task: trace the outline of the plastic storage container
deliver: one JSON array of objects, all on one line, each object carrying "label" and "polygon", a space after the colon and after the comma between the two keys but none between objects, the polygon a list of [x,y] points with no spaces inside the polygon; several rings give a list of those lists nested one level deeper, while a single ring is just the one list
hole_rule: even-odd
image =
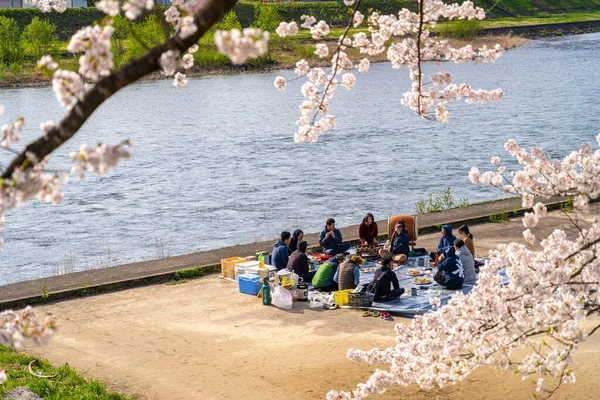
[{"label": "plastic storage container", "polygon": [[[259,275],[263,278],[268,275],[269,277],[273,277],[277,271],[276,266],[266,265],[266,263],[263,269],[258,266],[258,262],[254,262],[255,265],[252,265],[246,268],[246,274]],[[263,273],[261,276],[261,269]]]},{"label": "plastic storage container", "polygon": [[253,274],[258,275],[258,273],[253,273],[248,271],[254,267],[258,268],[258,262],[256,261],[243,261],[245,262],[240,262],[235,264],[234,268],[235,272],[235,279],[237,282],[240,275],[249,274]]},{"label": "plastic storage container", "polygon": [[345,289],[347,290],[343,290],[334,292],[334,299],[335,303],[339,306],[348,306],[348,294],[353,292],[353,290],[351,289]]},{"label": "plastic storage container", "polygon": [[235,264],[246,261],[245,258],[235,257],[223,259],[221,261],[221,276],[224,278],[235,279],[235,270],[234,268]]},{"label": "plastic storage container", "polygon": [[245,274],[239,276],[238,285],[239,283],[239,289],[240,293],[243,293],[252,295],[256,295],[261,291],[262,285],[260,281],[260,277],[257,275],[249,275]]}]

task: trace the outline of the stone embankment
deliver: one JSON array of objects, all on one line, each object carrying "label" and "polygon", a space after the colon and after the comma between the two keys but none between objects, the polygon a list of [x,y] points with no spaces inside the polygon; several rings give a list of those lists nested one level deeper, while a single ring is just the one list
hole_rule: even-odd
[{"label": "stone embankment", "polygon": [[512,35],[528,37],[534,37],[557,36],[569,34],[578,34],[596,32],[600,31],[600,20],[591,20],[587,21],[582,21],[559,23],[546,24],[528,25],[506,27],[490,28],[485,28],[482,33],[484,35],[489,35],[498,36],[512,34]]}]

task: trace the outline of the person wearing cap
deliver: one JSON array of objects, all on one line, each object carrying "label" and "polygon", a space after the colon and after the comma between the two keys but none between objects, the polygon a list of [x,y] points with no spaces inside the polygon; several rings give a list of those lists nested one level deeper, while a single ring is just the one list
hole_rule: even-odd
[{"label": "person wearing cap", "polygon": [[405,221],[401,220],[396,224],[394,233],[391,238],[390,247],[390,252],[394,255],[398,255],[402,254],[408,257],[409,252],[410,250],[409,245],[410,239],[406,225]]},{"label": "person wearing cap", "polygon": [[332,217],[326,220],[326,225],[324,229],[320,234],[320,240],[319,242],[323,249],[324,253],[330,255],[334,255],[346,252],[350,247],[349,243],[343,243],[342,239],[342,235],[340,231],[335,228],[335,221]]},{"label": "person wearing cap", "polygon": [[318,291],[325,292],[338,291],[338,285],[336,281],[334,281],[334,277],[339,267],[339,264],[343,262],[344,258],[343,254],[338,254],[325,262],[319,267],[314,276],[312,280],[312,284]]},{"label": "person wearing cap", "polygon": [[395,300],[404,293],[404,288],[400,288],[397,276],[391,269],[392,261],[392,257],[384,257],[381,262],[382,266],[376,270],[373,281],[375,285],[375,301],[384,302]]},{"label": "person wearing cap", "polygon": [[359,256],[355,255],[353,256],[348,256],[344,262],[340,265],[334,277],[334,281],[338,283],[339,290],[354,289],[357,287],[360,282],[360,270],[359,266],[365,261]]}]

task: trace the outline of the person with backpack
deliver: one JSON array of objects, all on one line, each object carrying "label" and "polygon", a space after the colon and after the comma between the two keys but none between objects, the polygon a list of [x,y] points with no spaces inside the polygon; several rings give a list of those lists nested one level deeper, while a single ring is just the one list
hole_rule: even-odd
[{"label": "person with backpack", "polygon": [[374,287],[375,301],[384,302],[395,300],[403,294],[405,290],[401,287],[399,285],[398,279],[396,275],[391,269],[392,257],[384,257],[381,262],[382,266],[376,270],[372,284]]}]

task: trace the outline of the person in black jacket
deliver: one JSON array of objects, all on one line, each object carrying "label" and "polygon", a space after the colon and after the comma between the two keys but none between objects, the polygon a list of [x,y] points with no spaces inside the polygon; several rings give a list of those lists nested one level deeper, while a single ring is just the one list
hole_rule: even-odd
[{"label": "person in black jacket", "polygon": [[309,272],[309,267],[308,258],[306,254],[307,246],[307,241],[300,241],[298,244],[298,249],[292,253],[288,261],[287,268],[291,270],[299,276],[303,278],[304,282],[312,282],[312,279],[316,272]]},{"label": "person in black jacket", "polygon": [[386,247],[387,252],[382,253],[385,255],[398,255],[403,254],[408,257],[410,249],[409,245],[410,239],[406,225],[405,221],[401,220],[396,224],[395,229],[390,239],[390,243]]},{"label": "person in black jacket", "polygon": [[[401,296],[404,292],[404,288],[400,288],[397,276],[390,268],[392,261],[392,257],[384,257],[381,262],[382,264],[381,268],[377,269],[375,273],[373,282],[374,282],[376,290],[375,295],[375,301],[385,302],[394,300]],[[392,285],[394,289],[390,289]]]}]

